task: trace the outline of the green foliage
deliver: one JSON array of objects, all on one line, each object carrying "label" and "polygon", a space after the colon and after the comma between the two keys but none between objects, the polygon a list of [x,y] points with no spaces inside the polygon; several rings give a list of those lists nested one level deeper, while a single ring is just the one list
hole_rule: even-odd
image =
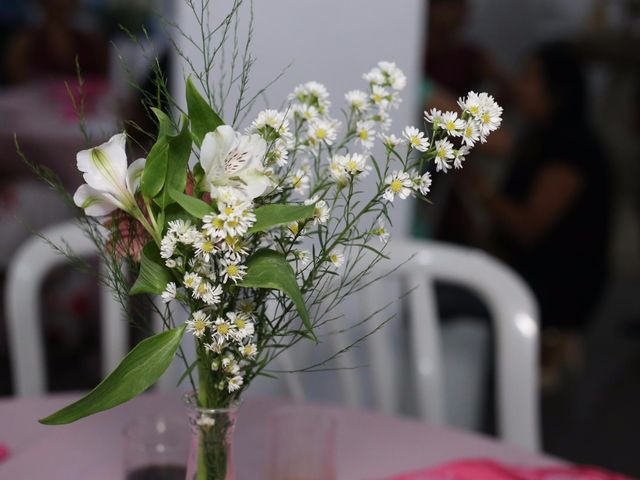
[{"label": "green foliage", "polygon": [[188,120],[184,117],[181,131],[175,136],[169,137],[168,160],[166,168],[166,178],[164,184],[164,188],[157,200],[158,205],[163,208],[173,202],[169,192],[173,190],[180,192],[184,191],[186,186],[188,170],[188,164],[191,152],[192,141],[190,133]]},{"label": "green foliage", "polygon": [[199,199],[179,192],[175,190],[170,190],[169,195],[187,212],[194,217],[200,219],[204,217],[204,216],[213,212],[213,210],[211,206],[205,202]]},{"label": "green foliage", "polygon": [[166,331],[144,340],[137,345],[121,362],[112,373],[87,395],[81,399],[45,418],[40,420],[41,424],[52,425],[67,424],[90,415],[115,407],[133,398],[148,389],[164,372],[170,364],[182,339],[185,329],[184,324],[182,327]]},{"label": "green foliage", "polygon": [[223,120],[219,116],[211,107],[207,101],[202,97],[194,85],[190,77],[186,83],[186,97],[189,117],[191,121],[193,138],[198,146],[201,145],[206,133],[214,131],[217,127],[224,124]]},{"label": "green foliage", "polygon": [[159,252],[158,246],[151,240],[143,248],[139,275],[130,291],[131,296],[143,293],[160,294],[163,292],[171,278],[170,272],[165,267]]},{"label": "green foliage", "polygon": [[168,137],[161,135],[148,153],[144,169],[141,180],[141,190],[143,195],[147,198],[153,198],[160,193],[165,183],[167,167],[169,160],[169,148]]},{"label": "green foliage", "polygon": [[306,220],[310,218],[314,215],[315,205],[269,204],[258,208],[254,212],[256,216],[256,221],[252,227],[248,230],[248,233],[263,232],[273,227],[283,225],[287,225],[293,222]]},{"label": "green foliage", "polygon": [[247,272],[244,278],[239,282],[239,286],[250,288],[277,289],[289,296],[295,306],[300,317],[305,327],[312,336],[313,334],[313,329],[305,303],[299,287],[297,283],[295,273],[283,254],[269,249],[264,249],[256,252],[247,262]]}]

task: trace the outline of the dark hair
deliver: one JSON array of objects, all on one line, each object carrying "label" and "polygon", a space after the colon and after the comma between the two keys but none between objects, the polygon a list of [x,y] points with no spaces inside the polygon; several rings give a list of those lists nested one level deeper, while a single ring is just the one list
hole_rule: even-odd
[{"label": "dark hair", "polygon": [[556,119],[571,117],[582,120],[586,117],[587,107],[586,81],[582,63],[580,59],[568,43],[562,42],[555,42],[542,45],[534,50],[532,56],[540,62],[541,67],[548,94],[551,96],[553,104],[553,112],[552,116]]}]

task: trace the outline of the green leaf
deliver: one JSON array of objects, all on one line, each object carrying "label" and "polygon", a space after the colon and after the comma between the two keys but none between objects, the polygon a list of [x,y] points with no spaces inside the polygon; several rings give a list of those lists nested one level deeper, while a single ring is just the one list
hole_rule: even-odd
[{"label": "green leaf", "polygon": [[38,421],[43,424],[48,425],[67,424],[90,415],[115,407],[133,398],[148,389],[164,372],[170,364],[185,332],[185,324],[182,327],[166,331],[146,339],[142,341],[128,353],[111,374],[106,378],[86,396],[49,416]]},{"label": "green leaf", "polygon": [[168,193],[172,190],[180,192],[184,191],[186,186],[188,170],[188,164],[191,153],[192,140],[189,128],[188,119],[184,118],[181,131],[175,136],[169,138],[168,143],[169,147],[168,152],[168,159],[166,167],[166,179],[164,183],[164,188],[156,201],[162,209],[174,201]]},{"label": "green leaf", "polygon": [[171,281],[171,274],[165,267],[157,246],[152,240],[144,246],[142,253],[140,271],[138,277],[135,282],[130,291],[130,295],[135,295],[143,293],[150,293],[159,295],[165,290],[167,283]]},{"label": "green leaf", "polygon": [[211,206],[205,202],[199,199],[179,192],[175,190],[170,190],[169,194],[173,200],[174,200],[186,211],[193,216],[201,220],[204,216],[213,212],[213,210]]},{"label": "green leaf", "polygon": [[148,198],[154,198],[161,190],[164,185],[166,177],[169,151],[169,147],[167,137],[160,137],[149,151],[141,179],[141,190],[144,196]]},{"label": "green leaf", "polygon": [[315,206],[313,205],[272,204],[260,207],[255,210],[256,220],[254,224],[248,231],[248,233],[262,232],[266,231],[270,228],[281,225],[287,225],[297,221],[305,220],[314,216]]},{"label": "green leaf", "polygon": [[151,109],[156,116],[158,120],[158,125],[159,129],[158,133],[158,137],[168,136],[173,133],[173,125],[171,119],[161,110],[157,108],[153,107]]},{"label": "green leaf", "polygon": [[194,85],[190,77],[186,83],[186,97],[189,117],[192,125],[191,131],[198,146],[200,146],[206,133],[214,131],[219,126],[225,124],[219,116],[211,107],[207,101],[202,97]]},{"label": "green leaf", "polygon": [[258,251],[250,257],[246,264],[247,268],[247,272],[245,276],[238,284],[243,287],[252,288],[257,288],[276,289],[282,291],[292,300],[305,327],[313,337],[313,329],[305,303],[296,280],[295,273],[283,254],[269,249],[264,249]]}]

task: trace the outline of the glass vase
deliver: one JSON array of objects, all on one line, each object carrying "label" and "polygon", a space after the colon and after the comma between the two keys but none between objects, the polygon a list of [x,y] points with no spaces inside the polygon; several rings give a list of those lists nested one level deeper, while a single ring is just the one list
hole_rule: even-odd
[{"label": "glass vase", "polygon": [[238,409],[238,405],[227,408],[213,409],[198,407],[197,394],[189,393],[184,398],[188,411],[191,434],[186,480],[235,480],[232,450],[233,436]]}]

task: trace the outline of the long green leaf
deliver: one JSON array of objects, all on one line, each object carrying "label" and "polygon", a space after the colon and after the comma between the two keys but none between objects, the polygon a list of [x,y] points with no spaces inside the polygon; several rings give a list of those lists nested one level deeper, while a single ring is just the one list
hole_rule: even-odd
[{"label": "long green leaf", "polygon": [[159,129],[158,133],[158,137],[167,136],[171,135],[173,132],[173,126],[171,120],[162,110],[152,107],[151,109],[157,118],[158,120],[158,125]]},{"label": "long green leaf", "polygon": [[174,202],[170,195],[171,190],[182,192],[185,190],[187,179],[188,164],[191,152],[192,139],[189,129],[188,119],[184,118],[181,131],[176,135],[169,138],[168,161],[166,167],[166,178],[162,192],[156,200],[159,205],[163,208]]},{"label": "long green leaf", "polygon": [[285,293],[292,300],[303,323],[308,332],[313,336],[313,330],[303,297],[297,283],[295,273],[283,254],[269,249],[264,249],[258,251],[250,257],[246,264],[247,268],[247,272],[244,278],[238,284],[243,287],[254,288],[276,289]]},{"label": "long green leaf", "polygon": [[164,372],[169,366],[182,339],[185,329],[184,324],[182,327],[166,331],[146,339],[141,342],[129,352],[111,374],[106,378],[86,396],[49,416],[40,420],[41,424],[52,425],[67,424],[90,415],[115,407],[133,398],[148,389]]},{"label": "long green leaf", "polygon": [[249,233],[262,232],[266,231],[270,228],[281,225],[287,225],[293,222],[305,220],[314,216],[315,206],[313,205],[272,204],[260,207],[255,210],[256,220],[254,224],[248,231]]},{"label": "long green leaf", "polygon": [[189,77],[186,83],[186,97],[189,117],[191,121],[192,127],[191,131],[198,146],[200,146],[206,133],[214,131],[219,126],[225,124],[219,116],[211,107],[207,101],[202,97]]},{"label": "long green leaf", "polygon": [[171,279],[171,274],[165,267],[157,246],[152,240],[144,246],[142,253],[140,271],[138,277],[135,282],[130,291],[131,296],[143,293],[160,294],[163,292],[167,284]]},{"label": "long green leaf", "polygon": [[211,206],[205,202],[197,198],[186,195],[175,190],[170,190],[169,195],[186,211],[193,216],[200,219],[206,215],[212,213],[213,210]]},{"label": "long green leaf", "polygon": [[161,191],[164,185],[166,177],[169,151],[169,147],[167,137],[164,136],[159,138],[148,153],[147,158],[141,180],[141,190],[143,195],[148,198],[153,198]]}]

